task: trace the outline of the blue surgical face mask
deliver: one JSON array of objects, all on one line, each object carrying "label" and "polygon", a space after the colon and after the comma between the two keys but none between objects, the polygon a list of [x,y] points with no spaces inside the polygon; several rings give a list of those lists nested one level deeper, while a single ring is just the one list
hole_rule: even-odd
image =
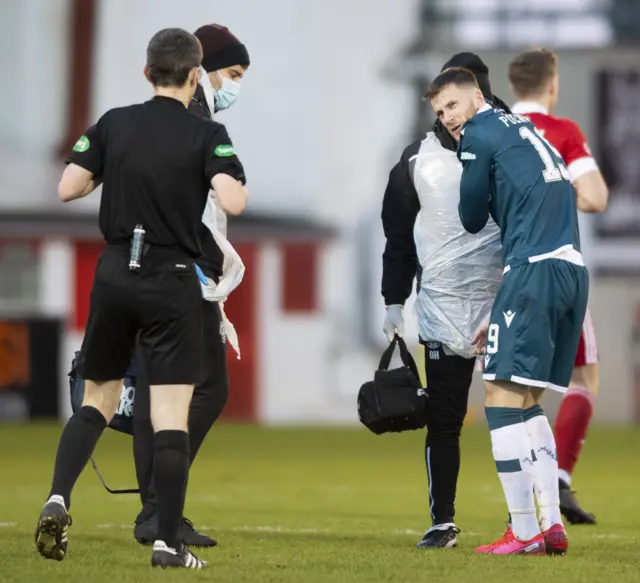
[{"label": "blue surgical face mask", "polygon": [[240,84],[226,77],[224,77],[218,72],[217,72],[222,84],[220,89],[216,90],[214,95],[215,105],[215,111],[220,111],[229,108],[236,100],[240,90],[241,86]]}]

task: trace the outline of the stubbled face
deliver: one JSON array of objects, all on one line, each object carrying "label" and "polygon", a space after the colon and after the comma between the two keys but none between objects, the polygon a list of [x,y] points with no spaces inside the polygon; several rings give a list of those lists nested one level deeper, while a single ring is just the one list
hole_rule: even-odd
[{"label": "stubbled face", "polygon": [[467,120],[475,115],[485,102],[481,92],[477,87],[470,85],[463,85],[449,84],[442,89],[431,101],[432,107],[437,117],[457,142],[460,138],[460,131],[463,125]]},{"label": "stubbled face", "polygon": [[221,69],[218,71],[214,71],[207,73],[212,86],[216,90],[220,89],[222,82],[221,77],[225,77],[235,82],[240,83],[246,72],[246,67],[239,65],[233,65],[233,66]]}]

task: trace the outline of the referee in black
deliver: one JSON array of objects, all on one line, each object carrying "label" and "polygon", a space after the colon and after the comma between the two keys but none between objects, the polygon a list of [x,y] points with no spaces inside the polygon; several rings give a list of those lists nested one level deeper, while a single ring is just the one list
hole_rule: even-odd
[{"label": "referee in black", "polygon": [[[219,302],[204,301],[203,306],[203,373],[200,381],[195,387],[189,413],[189,434],[192,464],[206,436],[226,405],[229,392],[229,382],[227,368],[226,342],[220,331],[223,324]],[[226,27],[216,24],[208,24],[198,28],[194,33],[200,42],[203,50],[202,68],[207,72],[207,79],[202,76],[189,106],[190,111],[207,119],[213,119],[214,114],[224,105],[231,106],[229,96],[224,94],[224,79],[232,86],[239,87],[250,64],[250,58],[246,46]],[[153,544],[158,535],[157,495],[153,482],[153,458],[154,442],[150,411],[149,379],[144,365],[138,367],[139,359],[132,365],[136,375],[134,418],[134,455],[137,480],[143,506],[135,520],[134,535],[140,544]],[[198,264],[206,275],[217,283],[223,274],[224,256],[207,227],[202,221],[199,226],[201,243],[204,256]],[[181,541],[190,546],[205,547],[216,546],[217,540],[197,530],[189,519],[183,517],[179,533]],[[208,104],[203,86],[207,82],[211,83],[214,94],[214,103]]]},{"label": "referee in black", "polygon": [[99,223],[107,245],[97,264],[87,326],[79,363],[80,375],[86,380],[83,406],[69,419],[60,439],[50,495],[40,515],[35,536],[37,551],[46,558],[61,560],[66,556],[71,491],[118,404],[124,375],[130,363],[138,336],[151,388],[151,418],[155,433],[153,472],[158,499],[158,539],[154,543],[151,565],[165,567],[204,568],[206,563],[196,558],[178,538],[189,472],[190,458],[187,422],[193,387],[201,377],[203,300],[195,263],[203,255],[198,233],[209,190],[213,188],[225,212],[238,215],[245,208],[247,196],[243,169],[224,126],[187,112],[198,82],[203,50],[197,38],[182,29],[165,29],[155,34],[148,45],[145,75],[155,89],[152,101],[109,111],[76,142],[57,190],[63,202],[85,197],[103,181]]}]

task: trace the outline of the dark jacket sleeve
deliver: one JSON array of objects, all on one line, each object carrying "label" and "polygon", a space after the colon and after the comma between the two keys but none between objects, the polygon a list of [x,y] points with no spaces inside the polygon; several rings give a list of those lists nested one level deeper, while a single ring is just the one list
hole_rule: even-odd
[{"label": "dark jacket sleeve", "polygon": [[381,215],[386,244],[382,259],[383,266],[382,281],[382,293],[386,305],[404,304],[410,295],[418,266],[414,235],[414,226],[420,207],[418,195],[413,182],[411,157],[419,151],[421,141],[417,141],[406,148],[400,160],[391,171],[384,195]]},{"label": "dark jacket sleeve", "polygon": [[200,84],[198,84],[194,95],[188,107],[189,111],[201,117],[209,119],[213,119],[213,116],[206,101],[204,90]]}]

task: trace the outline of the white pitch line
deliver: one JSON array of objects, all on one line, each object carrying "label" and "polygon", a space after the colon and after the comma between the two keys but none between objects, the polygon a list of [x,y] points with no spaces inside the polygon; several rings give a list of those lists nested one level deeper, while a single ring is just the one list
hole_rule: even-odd
[{"label": "white pitch line", "polygon": [[[389,534],[400,535],[423,536],[427,531],[418,531],[410,529],[399,530],[393,531]],[[473,532],[464,530],[460,533],[469,536],[481,536],[482,533]],[[386,531],[382,531],[382,534],[386,534]]]},{"label": "white pitch line", "polygon": [[628,535],[624,535],[613,533],[589,533],[587,538],[606,539],[628,539],[629,537]]},{"label": "white pitch line", "polygon": [[[404,529],[387,531],[383,530],[356,530],[348,532],[323,528],[293,528],[276,525],[259,525],[255,526],[243,525],[229,528],[209,525],[203,525],[197,529],[203,532],[209,531],[236,532],[249,532],[271,534],[317,534],[321,533],[341,536],[346,534],[355,535],[368,535],[372,534],[385,535],[423,536],[425,531],[419,531],[411,529]],[[594,532],[581,534],[582,539],[635,540],[639,537],[626,534],[606,533],[598,533]],[[100,530],[133,530],[133,524],[102,523],[94,527]],[[11,522],[0,522],[0,528],[11,528],[20,527],[19,523]],[[473,537],[487,535],[487,533],[481,533],[463,530],[461,534]]]},{"label": "white pitch line", "polygon": [[309,528],[292,528],[277,526],[262,525],[260,526],[245,526],[233,527],[228,530],[235,532],[258,532],[271,533],[302,534],[310,534],[323,532],[326,533],[331,532],[327,529]]}]

